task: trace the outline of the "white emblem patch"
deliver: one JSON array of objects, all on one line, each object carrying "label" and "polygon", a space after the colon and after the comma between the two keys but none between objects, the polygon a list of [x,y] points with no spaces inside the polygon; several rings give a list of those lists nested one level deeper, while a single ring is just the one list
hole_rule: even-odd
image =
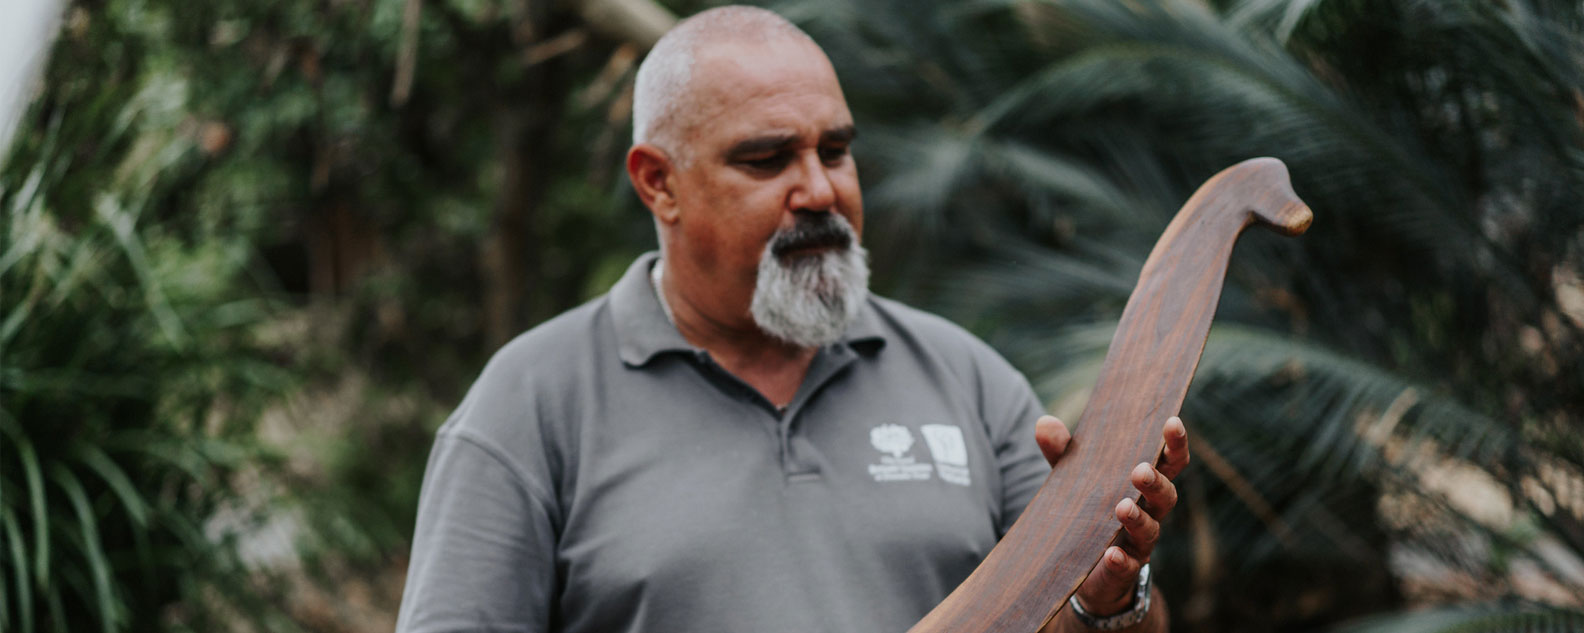
[{"label": "white emblem patch", "polygon": [[930,424],[919,427],[935,463],[936,468],[942,480],[956,485],[969,486],[971,481],[965,440],[960,427],[954,425],[936,424]]},{"label": "white emblem patch", "polygon": [[869,472],[877,482],[898,481],[924,481],[930,479],[933,469],[931,464],[917,462],[914,457],[906,455],[915,443],[912,434],[906,427],[893,424],[883,424],[873,428],[870,433],[870,440],[875,449],[881,452],[880,463],[869,465]]},{"label": "white emblem patch", "polygon": [[873,428],[870,433],[871,444],[879,451],[890,454],[896,458],[900,458],[910,449],[914,442],[912,435],[906,427],[893,424],[884,424]]}]

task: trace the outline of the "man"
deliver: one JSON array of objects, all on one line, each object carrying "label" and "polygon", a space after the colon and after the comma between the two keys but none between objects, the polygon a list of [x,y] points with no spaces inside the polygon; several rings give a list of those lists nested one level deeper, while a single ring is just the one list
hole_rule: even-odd
[{"label": "man", "polygon": [[[941,319],[868,294],[861,195],[849,148],[856,130],[831,65],[817,45],[793,25],[762,9],[730,7],[700,13],[659,41],[639,72],[634,98],[635,142],[625,164],[636,191],[655,218],[662,254],[641,257],[608,295],[541,325],[502,349],[440,432],[428,467],[398,631],[797,631],[874,632],[906,630],[965,578],[1011,525],[1069,441],[1065,426],[1046,416],[1025,380],[984,344]],[[1060,631],[1119,624],[1141,632],[1165,630],[1164,602],[1136,595],[1140,574],[1177,494],[1169,480],[1187,463],[1186,432],[1172,420],[1161,469],[1142,463],[1131,477],[1146,503],[1121,500],[1115,512],[1129,539],[1107,553],[1055,625]]]}]

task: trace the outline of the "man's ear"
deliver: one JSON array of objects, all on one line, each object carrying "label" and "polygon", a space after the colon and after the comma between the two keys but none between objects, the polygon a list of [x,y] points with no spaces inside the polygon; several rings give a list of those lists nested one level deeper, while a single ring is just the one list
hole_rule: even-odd
[{"label": "man's ear", "polygon": [[674,165],[669,156],[658,147],[646,143],[633,146],[626,155],[626,169],[630,180],[638,196],[660,223],[669,224],[676,222],[679,210],[672,186],[672,177],[674,173]]}]

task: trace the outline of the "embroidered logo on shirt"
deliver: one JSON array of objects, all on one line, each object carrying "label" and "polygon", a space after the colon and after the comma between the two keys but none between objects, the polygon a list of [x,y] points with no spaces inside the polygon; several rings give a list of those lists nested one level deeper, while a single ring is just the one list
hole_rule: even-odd
[{"label": "embroidered logo on shirt", "polygon": [[870,433],[870,440],[875,449],[881,452],[880,463],[869,465],[869,472],[877,482],[898,481],[925,481],[931,477],[933,465],[925,463],[918,463],[915,457],[906,455],[914,443],[912,433],[905,427],[894,424],[883,424],[873,428]]},{"label": "embroidered logo on shirt", "polygon": [[905,427],[893,424],[883,424],[872,429],[870,433],[871,444],[879,451],[890,454],[896,458],[901,458],[914,445],[914,440],[909,430]]},{"label": "embroidered logo on shirt", "polygon": [[971,481],[966,446],[962,431],[959,426],[940,424],[929,424],[919,427],[935,463],[936,468],[942,480],[946,482],[963,486],[969,486]]}]

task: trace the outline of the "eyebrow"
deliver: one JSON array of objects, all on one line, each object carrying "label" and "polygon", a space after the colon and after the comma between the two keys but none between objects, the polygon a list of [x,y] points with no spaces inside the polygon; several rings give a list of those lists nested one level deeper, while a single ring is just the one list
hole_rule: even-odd
[{"label": "eyebrow", "polygon": [[855,125],[849,124],[834,129],[828,130],[821,135],[821,142],[849,143],[853,141],[858,135]]},{"label": "eyebrow", "polygon": [[[729,161],[745,156],[776,152],[797,142],[798,138],[796,134],[776,134],[742,140],[732,145],[725,154]],[[857,128],[853,125],[849,124],[840,127],[829,129],[822,133],[820,139],[820,143],[848,143],[857,137]]]},{"label": "eyebrow", "polygon": [[726,155],[728,159],[735,159],[745,156],[775,152],[795,142],[798,138],[793,134],[779,134],[750,138],[737,142],[727,150]]}]

